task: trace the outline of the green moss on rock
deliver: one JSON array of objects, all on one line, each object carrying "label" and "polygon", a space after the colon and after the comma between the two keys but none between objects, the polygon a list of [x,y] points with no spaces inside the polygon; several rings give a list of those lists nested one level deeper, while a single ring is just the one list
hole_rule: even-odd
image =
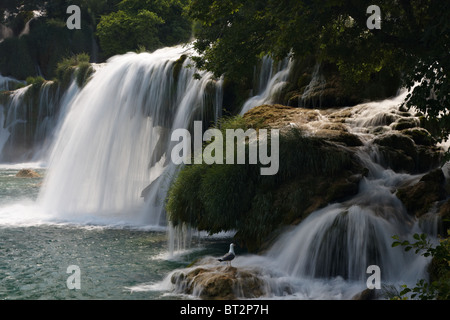
[{"label": "green moss on rock", "polygon": [[444,200],[446,196],[445,185],[445,177],[441,169],[436,169],[425,175],[421,178],[419,182],[413,185],[404,187],[398,189],[396,195],[402,202],[407,210],[407,212],[414,216],[419,217],[428,212],[432,205],[439,201]]},{"label": "green moss on rock", "polygon": [[[349,149],[336,143],[329,142],[322,138],[306,135],[299,129],[293,128],[282,133],[280,139],[279,158],[281,159],[278,173],[273,176],[260,176],[260,165],[221,165],[211,164],[189,165],[184,167],[169,190],[166,207],[169,218],[174,224],[186,223],[200,230],[216,233],[223,231],[236,230],[236,240],[251,251],[258,250],[267,240],[275,230],[284,225],[297,223],[313,211],[335,201],[341,200],[358,193],[358,184],[365,171]],[[241,127],[245,130],[253,123],[252,117],[236,117],[220,122],[221,129]],[[282,108],[274,108],[275,112],[279,112]],[[265,126],[264,121],[257,126]]]}]

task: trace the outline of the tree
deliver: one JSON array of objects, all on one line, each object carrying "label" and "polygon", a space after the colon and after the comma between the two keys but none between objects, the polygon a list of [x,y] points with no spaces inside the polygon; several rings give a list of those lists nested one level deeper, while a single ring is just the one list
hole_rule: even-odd
[{"label": "tree", "polygon": [[186,1],[178,0],[159,0],[155,1],[143,0],[124,0],[117,4],[118,11],[102,16],[98,25],[97,34],[99,38],[101,47],[106,57],[127,52],[136,50],[142,46],[151,51],[163,46],[168,46],[187,41],[191,33],[191,22],[186,16],[182,15]]},{"label": "tree", "polygon": [[153,12],[146,10],[140,10],[138,14],[132,15],[122,10],[119,10],[101,18],[100,22],[97,27],[97,34],[99,38],[101,47],[106,57],[116,54],[122,54],[128,51],[136,50],[140,45],[150,50],[155,49],[161,45],[157,33],[156,26],[165,22]]},{"label": "tree", "polygon": [[366,10],[373,2],[365,0],[359,1],[312,0],[308,1],[291,0],[192,0],[188,8],[188,13],[200,26],[194,46],[200,55],[195,58],[197,67],[212,71],[218,76],[224,74],[238,81],[251,78],[252,67],[262,55],[268,54],[278,60],[288,56],[299,59],[312,55],[318,61],[332,63],[336,65],[346,82],[353,86],[369,81],[381,73],[402,73],[403,86],[410,89],[410,94],[405,102],[406,107],[417,107],[424,115],[437,138],[442,139],[447,137],[450,132],[450,89],[449,85],[450,71],[450,5],[449,1],[429,0],[383,0],[377,1],[382,16],[381,29],[370,30],[367,26],[368,15]]}]

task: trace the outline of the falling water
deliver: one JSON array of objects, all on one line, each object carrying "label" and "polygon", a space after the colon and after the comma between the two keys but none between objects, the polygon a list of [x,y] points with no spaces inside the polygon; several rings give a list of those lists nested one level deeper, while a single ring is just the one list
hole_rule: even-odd
[{"label": "falling water", "polygon": [[[265,297],[304,299],[351,299],[367,289],[366,282],[369,276],[366,269],[374,264],[380,268],[381,275],[382,295],[393,288],[405,284],[413,287],[419,279],[427,278],[426,268],[430,260],[412,252],[406,252],[400,247],[392,247],[394,235],[413,241],[412,237],[414,233],[428,232],[432,239],[436,238],[436,219],[429,223],[425,223],[409,215],[403,205],[394,192],[400,186],[418,181],[424,174],[413,175],[395,172],[379,163],[380,156],[377,148],[373,141],[376,136],[373,132],[376,127],[383,127],[386,133],[392,130],[393,119],[387,116],[392,114],[396,120],[403,117],[398,111],[398,107],[405,97],[406,92],[393,99],[356,106],[350,109],[352,115],[345,121],[349,131],[359,136],[364,144],[356,149],[356,155],[368,170],[368,175],[361,180],[358,194],[344,202],[331,204],[312,213],[298,225],[283,233],[263,255],[239,255],[233,262],[234,266],[258,275],[264,282]],[[166,290],[179,293],[181,288],[168,280],[179,274],[179,270],[171,273],[160,285]],[[206,258],[202,268],[217,268],[217,264],[210,264]],[[329,121],[325,113],[320,121],[324,122]],[[185,273],[197,267],[185,268]]]},{"label": "falling water", "polygon": [[[49,145],[54,134],[56,138],[51,145],[48,171],[37,202],[43,210],[63,220],[91,223],[114,223],[159,226],[167,226],[163,206],[166,192],[179,167],[170,162],[171,149],[175,143],[171,141],[170,132],[180,128],[190,129],[194,120],[201,120],[209,124],[221,116],[222,100],[221,81],[204,72],[200,81],[193,77],[196,70],[187,67],[190,61],[179,62],[183,55],[190,52],[188,48],[178,46],[159,50],[153,53],[131,53],[114,57],[98,70],[81,91],[71,86],[62,103],[54,101],[46,84],[41,89],[37,116],[39,125],[33,137],[34,145]],[[263,256],[237,256],[235,266],[262,268],[268,284],[267,296],[288,295],[307,298],[330,297],[349,298],[364,288],[368,265],[380,265],[383,281],[413,283],[424,275],[428,260],[398,248],[391,248],[392,236],[396,234],[408,238],[423,227],[407,214],[403,206],[392,191],[402,184],[418,180],[421,176],[395,172],[382,166],[380,154],[373,143],[375,128],[382,127],[384,132],[392,131],[392,124],[400,115],[393,113],[404,97],[404,93],[395,99],[352,107],[352,116],[345,122],[349,130],[364,141],[356,154],[370,173],[361,181],[358,195],[344,202],[332,204],[313,213],[296,227],[282,235]],[[0,146],[3,154],[11,154],[15,140],[27,127],[23,116],[31,106],[23,103],[25,94],[30,88],[26,87],[13,92],[8,103],[0,108]],[[262,77],[268,79],[257,86],[257,95],[245,102],[241,114],[262,103],[272,103],[274,95],[287,79],[292,61],[286,61],[275,70],[272,61],[265,59],[261,68]],[[182,229],[183,236],[177,240],[181,247],[190,241],[191,230]],[[337,284],[338,290],[331,292],[326,291]],[[60,106],[59,112],[54,108],[55,104]],[[328,121],[324,114],[320,121]],[[35,155],[24,154],[31,159]]]},{"label": "falling water", "polygon": [[[429,260],[419,255],[404,251],[400,247],[392,248],[392,235],[398,235],[402,238],[411,240],[414,233],[424,232],[419,221],[407,214],[406,209],[393,192],[403,184],[417,181],[423,175],[413,175],[395,172],[377,162],[381,157],[373,143],[375,135],[370,132],[371,127],[387,125],[380,118],[380,114],[396,114],[399,105],[407,93],[403,93],[393,99],[352,107],[353,115],[346,121],[349,131],[359,135],[364,144],[356,153],[362,163],[369,171],[368,175],[361,181],[358,194],[345,202],[332,204],[313,213],[295,228],[291,231],[284,234],[278,239],[264,257],[268,265],[288,276],[297,279],[317,279],[318,283],[324,279],[345,279],[349,284],[357,282],[363,286],[356,287],[341,298],[350,298],[359,291],[365,289],[365,280],[369,276],[366,272],[368,266],[375,265],[380,266],[382,284],[394,283],[414,285],[419,278],[426,278],[426,267]],[[436,228],[432,226],[430,237],[436,237]],[[279,290],[276,281],[272,292]],[[252,264],[249,260],[244,265]],[[392,130],[388,125],[386,130]],[[296,289],[302,291],[301,287]]]},{"label": "falling water", "polygon": [[[247,100],[242,107],[240,114],[242,115],[254,107],[266,104],[274,103],[277,94],[285,84],[293,65],[293,60],[287,59],[276,65],[273,60],[268,57],[264,57],[262,60],[260,70],[257,77],[258,81],[254,81],[258,84],[257,89],[257,94]],[[275,69],[275,74],[273,74]]]},{"label": "falling water", "polygon": [[59,132],[49,160],[49,170],[38,201],[45,210],[65,219],[99,223],[113,219],[131,224],[166,225],[163,207],[165,191],[176,169],[169,158],[172,145],[170,134],[176,128],[189,128],[194,120],[215,119],[219,114],[221,99],[220,83],[211,78],[211,74],[204,74],[201,80],[193,79],[194,69],[186,68],[188,60],[176,72],[177,60],[189,50],[181,46],[159,50],[153,53],[131,53],[114,57],[98,70],[90,81],[68,106],[68,113]]},{"label": "falling water", "polygon": [[0,124],[2,128],[0,132],[0,161],[3,162],[13,163],[31,161],[45,161],[48,150],[52,143],[54,134],[60,120],[65,115],[60,109],[77,93],[78,89],[73,83],[66,92],[60,92],[60,86],[51,81],[47,81],[42,84],[38,91],[30,85],[10,92],[7,96],[6,103],[0,105],[0,109],[3,113],[0,117]]},{"label": "falling water", "polygon": [[[324,87],[325,89],[326,82],[325,78],[321,72],[320,67],[321,67],[320,62],[314,66],[314,68],[311,76],[311,80],[300,97],[299,98],[299,106],[304,107],[320,108],[322,103],[322,94]],[[318,98],[316,97],[318,94]]]}]

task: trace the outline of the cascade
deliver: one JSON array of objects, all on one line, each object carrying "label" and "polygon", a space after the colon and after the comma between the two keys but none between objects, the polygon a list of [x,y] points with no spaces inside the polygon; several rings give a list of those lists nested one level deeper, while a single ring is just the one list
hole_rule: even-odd
[{"label": "cascade", "polygon": [[[321,98],[322,91],[325,87],[326,83],[325,77],[323,75],[320,71],[320,63],[317,63],[314,67],[313,72],[311,76],[312,77],[310,83],[306,87],[303,93],[299,98],[299,106],[303,107],[310,106],[314,108],[320,107],[322,103],[322,96]],[[319,98],[314,97],[319,91]]]},{"label": "cascade", "polygon": [[[186,67],[193,62],[182,58],[191,48],[177,46],[158,50],[153,53],[130,53],[112,58],[97,70],[90,81],[80,90],[73,82],[64,96],[55,93],[50,82],[44,84],[39,92],[31,143],[21,150],[16,142],[32,126],[26,120],[32,106],[27,101],[26,96],[30,86],[13,91],[7,101],[0,106],[0,144],[2,160],[46,158],[49,167],[37,202],[43,210],[61,219],[86,223],[121,223],[167,227],[168,223],[164,213],[164,200],[170,184],[180,167],[170,161],[171,148],[178,142],[171,141],[170,133],[177,129],[191,129],[194,120],[203,120],[205,129],[222,115],[222,82],[208,73],[201,73],[201,79],[195,79],[194,74],[199,71]],[[294,279],[327,279],[339,277],[351,281],[358,281],[367,278],[366,269],[369,265],[381,266],[383,281],[403,280],[413,283],[424,274],[428,260],[417,255],[406,254],[401,248],[391,248],[393,234],[408,237],[425,229],[433,235],[436,229],[432,222],[425,226],[409,216],[401,203],[392,191],[404,183],[418,180],[422,176],[395,172],[382,166],[382,158],[373,142],[376,130],[391,131],[393,122],[392,117],[402,117],[393,112],[403,100],[406,92],[393,99],[353,107],[345,124],[351,133],[358,135],[363,142],[356,154],[370,173],[362,180],[358,195],[341,203],[332,204],[313,213],[291,231],[284,233],[262,257],[238,257],[235,264],[246,266],[263,265],[275,273]],[[260,104],[274,102],[273,98],[286,80],[293,62],[287,60],[275,66],[269,58],[264,58],[256,78],[255,96],[249,98],[242,108],[241,114]],[[189,245],[193,232],[182,225],[179,231],[169,228],[170,250],[181,249]],[[272,280],[272,292],[280,292],[279,282]],[[321,82],[318,67],[312,80]],[[320,121],[328,121],[324,113]]]},{"label": "cascade", "polygon": [[[413,252],[405,252],[402,247],[392,247],[394,235],[414,243],[413,233],[427,233],[432,241],[437,241],[436,219],[418,219],[409,215],[401,202],[393,192],[400,186],[416,182],[424,175],[395,172],[380,163],[381,156],[374,142],[376,129],[382,127],[387,133],[393,129],[392,119],[386,116],[404,117],[397,109],[406,96],[406,92],[402,92],[396,98],[359,105],[348,109],[351,115],[346,119],[345,124],[350,132],[357,135],[363,142],[362,146],[357,147],[356,155],[368,171],[367,175],[361,180],[358,193],[345,201],[331,204],[312,213],[300,223],[281,234],[262,255],[238,255],[233,261],[233,266],[243,271],[251,272],[264,282],[264,297],[304,299],[351,299],[367,289],[366,281],[370,275],[367,270],[369,266],[378,266],[380,271],[382,294],[402,285],[414,286],[418,280],[427,278],[427,269],[430,259]],[[205,257],[203,264],[171,272],[160,284],[166,290],[183,293],[182,282],[173,283],[172,279],[180,274],[186,274],[197,268],[217,270],[217,266]],[[329,120],[324,113],[319,121],[325,123]]]},{"label": "cascade", "polygon": [[264,57],[262,60],[259,73],[255,73],[255,83],[257,84],[256,91],[256,95],[252,96],[244,103],[240,113],[242,115],[254,107],[266,104],[274,103],[274,99],[285,83],[288,77],[294,61],[290,59],[285,59],[280,63],[276,64],[273,60],[268,57]]},{"label": "cascade", "polygon": [[[71,98],[76,93],[77,89],[72,85],[66,92],[62,93],[59,86],[52,81],[48,81],[43,83],[39,90],[30,85],[21,88],[10,92],[4,102],[0,104],[0,110],[4,111],[0,117],[0,124],[2,128],[0,132],[0,162],[7,162],[45,161],[46,154],[52,142],[52,138],[60,118],[60,106],[64,105],[66,100]],[[10,84],[15,82],[11,79]]]},{"label": "cascade", "polygon": [[8,77],[2,76],[0,73],[0,92],[3,91],[5,91],[12,90],[16,84],[22,83],[22,82],[10,77]]},{"label": "cascade", "polygon": [[101,222],[112,219],[124,220],[132,224],[160,226],[166,225],[163,209],[165,192],[177,168],[170,160],[170,151],[175,143],[170,140],[170,134],[174,129],[183,128],[189,129],[194,120],[213,121],[221,114],[221,81],[214,80],[211,74],[205,72],[200,80],[194,79],[194,68],[186,68],[190,61],[181,62],[180,58],[191,49],[180,46],[158,50],[152,53],[130,53],[112,58],[95,73],[93,77],[67,107],[68,111],[59,131],[50,155],[48,173],[38,203],[46,210],[64,219]]},{"label": "cascade", "polygon": [[412,237],[414,233],[428,232],[432,239],[436,239],[436,218],[427,223],[409,216],[402,203],[392,191],[403,184],[419,180],[423,174],[414,175],[395,172],[382,166],[378,161],[382,158],[373,143],[374,135],[370,130],[381,125],[388,131],[392,129],[381,120],[391,111],[395,112],[406,96],[405,91],[393,99],[353,107],[353,114],[346,122],[350,132],[358,134],[364,144],[357,152],[359,159],[370,172],[360,183],[359,193],[350,199],[341,203],[332,204],[311,214],[291,231],[282,235],[268,251],[265,256],[275,270],[281,270],[292,277],[326,279],[340,277],[352,281],[367,279],[366,269],[370,265],[377,265],[381,268],[382,281],[401,282],[414,286],[418,279],[426,278],[426,266],[430,259],[404,251],[401,247],[391,248],[393,234],[413,242]]}]

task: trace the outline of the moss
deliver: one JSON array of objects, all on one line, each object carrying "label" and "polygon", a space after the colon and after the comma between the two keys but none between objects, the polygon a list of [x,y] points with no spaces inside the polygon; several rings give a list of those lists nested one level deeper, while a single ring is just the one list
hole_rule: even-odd
[{"label": "moss", "polygon": [[411,129],[406,129],[401,131],[402,133],[403,134],[412,138],[417,145],[431,146],[436,144],[437,142],[426,129],[420,128],[415,128]]},{"label": "moss", "polygon": [[400,131],[403,130],[418,127],[419,123],[413,118],[400,118],[397,122],[393,124],[392,129]]},{"label": "moss", "polygon": [[[345,198],[358,192],[358,180],[362,177],[363,169],[348,149],[329,143],[322,139],[304,135],[299,129],[293,129],[280,136],[279,158],[281,159],[278,173],[273,176],[260,176],[260,165],[231,165],[205,164],[184,166],[169,191],[166,208],[170,219],[175,223],[187,223],[200,230],[205,230],[211,233],[230,230],[237,230],[236,239],[251,251],[257,251],[274,231],[284,225],[299,222],[311,212],[332,202]],[[247,118],[238,116],[222,119],[219,123],[220,130],[241,128],[245,130],[254,124]],[[347,179],[359,173],[359,179]]]},{"label": "moss", "polygon": [[82,88],[93,72],[93,68],[91,66],[89,62],[90,58],[88,54],[84,53],[79,53],[81,54],[71,56],[67,58],[62,59],[57,65],[56,71],[56,75],[57,79],[63,88],[67,88],[72,79],[72,77],[76,76],[77,85]]},{"label": "moss", "polygon": [[94,69],[92,67],[89,62],[81,62],[78,66],[76,72],[76,80],[77,84],[80,88],[84,86],[89,80],[91,75],[94,73]]},{"label": "moss", "polygon": [[418,183],[411,186],[402,187],[398,189],[396,195],[401,200],[408,212],[410,214],[414,216],[419,217],[427,213],[433,204],[437,201],[444,200],[446,195],[446,192],[444,187],[445,177],[441,169],[436,169],[425,175],[421,179]]},{"label": "moss", "polygon": [[177,82],[179,75],[185,61],[186,61],[187,57],[187,55],[183,54],[180,58],[175,61],[173,68],[173,77],[175,80],[175,82]]}]

